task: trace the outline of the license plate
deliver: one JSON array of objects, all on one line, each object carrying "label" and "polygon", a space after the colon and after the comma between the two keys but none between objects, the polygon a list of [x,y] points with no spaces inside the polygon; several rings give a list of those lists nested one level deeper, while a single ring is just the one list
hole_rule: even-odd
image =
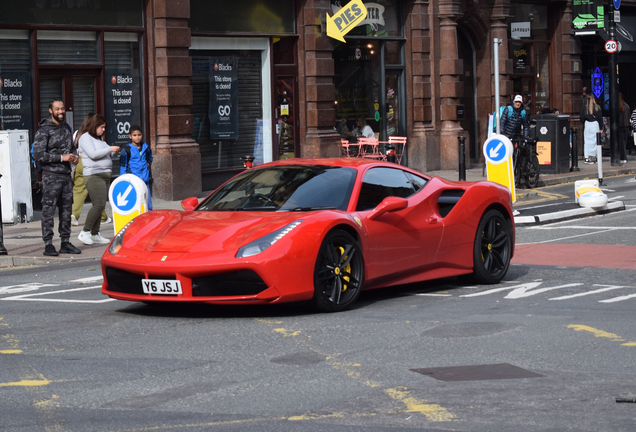
[{"label": "license plate", "polygon": [[170,295],[178,294],[182,294],[182,290],[180,281],[176,280],[172,280],[142,279],[143,292],[147,294],[172,294]]}]

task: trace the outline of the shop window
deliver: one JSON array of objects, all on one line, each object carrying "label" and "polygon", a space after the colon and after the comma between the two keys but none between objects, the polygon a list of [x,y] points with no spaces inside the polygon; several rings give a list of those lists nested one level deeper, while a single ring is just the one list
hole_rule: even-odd
[{"label": "shop window", "polygon": [[[262,91],[263,85],[262,74],[261,50],[198,50],[192,52],[192,72],[191,83],[193,90],[193,103],[191,110],[194,120],[194,131],[192,137],[200,146],[203,173],[211,171],[243,167],[241,157],[245,155],[255,155],[257,164],[262,163],[264,157],[263,140],[264,136]],[[215,64],[233,62],[237,66],[236,79],[224,80],[231,76],[230,71],[226,74],[215,72]],[[231,87],[236,85],[236,94],[232,93]],[[224,104],[215,103],[220,99],[224,100]],[[232,118],[232,112],[236,112],[238,117]]]},{"label": "shop window", "polygon": [[41,0],[35,1],[31,0],[27,2],[13,1],[2,1],[2,12],[0,16],[0,22],[10,24],[65,25],[132,27],[140,27],[144,24],[142,20],[143,4],[142,0],[110,0],[106,1],[94,0],[57,0],[49,1]]},{"label": "shop window", "polygon": [[510,13],[512,17],[509,27],[509,37],[512,39],[524,39],[545,40],[549,39],[548,26],[548,10],[547,6],[543,5],[523,3],[512,3],[510,6]]},{"label": "shop window", "polygon": [[38,52],[38,63],[76,64],[89,63],[96,63],[100,61],[96,32],[82,31],[75,32],[69,31],[61,31],[37,30]]},{"label": "shop window", "polygon": [[12,84],[0,86],[0,130],[15,129],[28,129],[31,137],[33,137],[33,125],[31,103],[31,57],[28,30],[0,30],[0,76],[1,80]]},{"label": "shop window", "polygon": [[278,34],[295,34],[295,13],[293,0],[234,0],[230,2],[211,2],[207,0],[190,0],[190,12],[189,27],[194,31],[227,32],[240,32]]}]

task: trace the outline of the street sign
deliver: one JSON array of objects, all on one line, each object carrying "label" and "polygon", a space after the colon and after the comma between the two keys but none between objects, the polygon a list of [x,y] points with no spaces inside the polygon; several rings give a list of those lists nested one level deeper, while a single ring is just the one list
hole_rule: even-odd
[{"label": "street sign", "polygon": [[502,185],[508,188],[511,192],[512,202],[516,201],[514,176],[512,156],[513,152],[513,146],[511,141],[504,135],[494,134],[484,142],[483,152],[486,162],[488,180]]},{"label": "street sign", "polygon": [[125,174],[118,177],[111,185],[109,191],[109,199],[111,204],[113,216],[113,223],[115,234],[131,220],[137,216],[147,211],[148,195],[148,190],[144,182],[137,176],[130,174]]},{"label": "street sign", "polygon": [[607,41],[606,41],[604,46],[607,53],[612,54],[617,52],[618,50],[618,43],[614,40],[609,40]]},{"label": "street sign", "polygon": [[613,2],[615,9],[619,9],[620,8],[621,0],[613,0]]},{"label": "street sign", "polygon": [[361,0],[353,0],[343,7],[331,17],[326,13],[327,29],[327,35],[342,42],[346,43],[344,36],[359,24],[367,18],[367,9]]}]

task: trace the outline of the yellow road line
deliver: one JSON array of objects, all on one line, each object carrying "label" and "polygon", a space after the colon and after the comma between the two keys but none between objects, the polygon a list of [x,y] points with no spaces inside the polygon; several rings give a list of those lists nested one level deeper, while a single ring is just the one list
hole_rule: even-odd
[{"label": "yellow road line", "polygon": [[[571,324],[566,327],[573,329],[577,331],[585,331],[591,333],[596,337],[608,338],[615,342],[625,342],[625,339],[615,334],[611,333],[601,330],[595,329],[595,328],[583,325]],[[636,346],[636,342],[627,342],[620,345],[627,346]]]}]

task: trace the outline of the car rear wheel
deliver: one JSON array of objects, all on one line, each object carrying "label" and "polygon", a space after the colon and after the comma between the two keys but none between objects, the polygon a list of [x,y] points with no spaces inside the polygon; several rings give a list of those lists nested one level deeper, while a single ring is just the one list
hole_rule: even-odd
[{"label": "car rear wheel", "polygon": [[511,229],[507,221],[499,211],[490,209],[481,218],[477,231],[474,246],[474,279],[479,283],[493,284],[501,281],[507,273],[511,259],[512,245],[512,234]]},{"label": "car rear wheel", "polygon": [[341,311],[349,308],[359,296],[364,274],[364,263],[360,245],[350,234],[341,230],[334,230],[327,234],[321,245],[316,261],[314,275],[314,296],[311,301],[312,308],[322,312],[332,312]]}]

